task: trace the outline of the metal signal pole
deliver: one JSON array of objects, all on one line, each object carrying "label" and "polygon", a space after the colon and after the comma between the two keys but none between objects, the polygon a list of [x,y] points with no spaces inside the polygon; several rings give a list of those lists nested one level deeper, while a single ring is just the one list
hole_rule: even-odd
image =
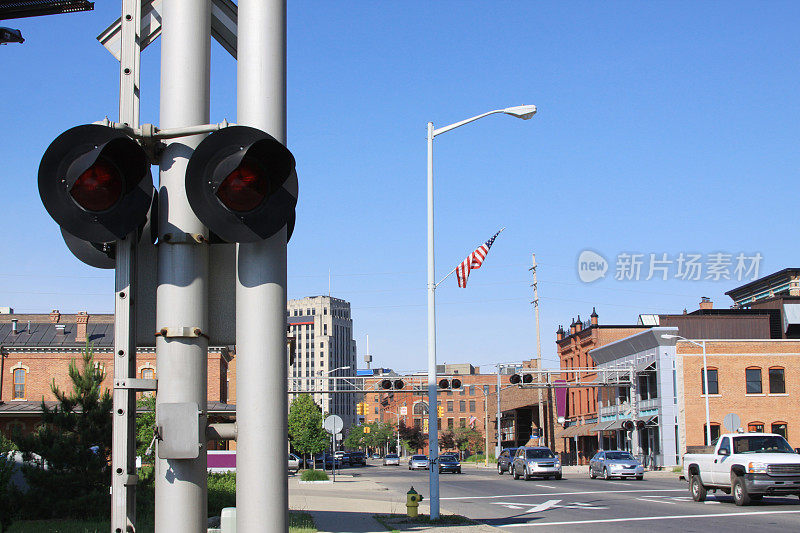
[{"label": "metal signal pole", "polygon": [[[265,450],[285,450],[287,441],[287,411],[286,305],[287,231],[285,227],[267,240],[238,244],[236,290],[237,395],[242,400],[237,403],[238,436],[237,441],[237,530],[242,532],[257,531],[281,533],[288,531],[288,488],[285,453],[265,453]],[[239,124],[261,129],[285,145],[287,140],[286,129],[286,0],[238,0],[237,119]]]},{"label": "metal signal pole", "polygon": [[[156,323],[160,333],[156,338],[158,382],[156,414],[160,415],[165,404],[195,405],[200,429],[197,438],[198,454],[191,458],[166,458],[169,454],[159,442],[156,462],[155,495],[155,530],[161,532],[194,533],[207,530],[207,458],[205,442],[207,395],[208,315],[207,297],[209,266],[208,231],[198,219],[188,202],[185,189],[185,175],[188,161],[204,134],[170,139],[160,159],[158,275]],[[162,2],[160,127],[164,129],[207,124],[209,120],[210,48],[210,1],[170,0]]]},{"label": "metal signal pole", "polygon": [[[533,280],[534,298],[533,302],[534,306],[536,327],[537,355],[538,369],[542,371],[542,363],[541,344],[540,331],[539,308],[537,273],[537,266],[535,252],[532,255],[532,265],[531,270],[533,274]],[[543,392],[541,387],[537,387],[538,397],[539,425],[538,423],[539,437],[539,445],[541,445],[544,435],[544,417]],[[536,380],[541,381],[541,373],[539,373]]]},{"label": "metal signal pole", "polygon": [[[136,350],[135,333],[136,329],[134,291],[136,284],[136,255],[138,231],[134,231],[116,243],[115,288],[114,358],[113,368],[115,385],[113,391],[112,466],[112,531],[135,531],[136,515],[136,492],[137,476],[135,458],[136,391],[128,387],[128,379],[136,377]],[[123,0],[121,21],[119,120],[136,128],[139,124],[139,80],[140,50],[139,43],[141,0]]]}]

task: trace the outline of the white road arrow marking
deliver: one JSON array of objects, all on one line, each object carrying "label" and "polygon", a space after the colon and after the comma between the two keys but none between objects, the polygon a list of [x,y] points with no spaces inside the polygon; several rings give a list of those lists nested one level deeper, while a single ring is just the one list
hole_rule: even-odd
[{"label": "white road arrow marking", "polygon": [[[541,512],[554,507],[562,500],[557,499],[555,500],[548,500],[531,508],[526,511],[526,513],[530,513]],[[557,507],[562,507],[561,505]]]}]

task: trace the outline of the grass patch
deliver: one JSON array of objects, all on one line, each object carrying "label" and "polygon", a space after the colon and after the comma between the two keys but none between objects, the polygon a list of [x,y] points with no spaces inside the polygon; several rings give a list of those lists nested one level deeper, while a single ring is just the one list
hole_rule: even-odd
[{"label": "grass patch", "polygon": [[390,515],[374,515],[373,518],[389,531],[395,532],[404,530],[405,526],[424,525],[444,526],[467,525],[475,525],[479,523],[460,515],[440,515],[439,520],[432,520],[429,515],[422,514],[416,517],[410,517],[400,514],[392,514]]},{"label": "grass patch", "polygon": [[[475,454],[463,460],[462,462],[475,463],[479,463],[484,462],[485,459],[483,454]],[[494,463],[496,462],[495,458],[493,454],[489,454],[489,462]]]},{"label": "grass patch", "polygon": [[683,467],[681,466],[675,466],[672,468],[672,472],[675,473],[682,473],[683,469]]},{"label": "grass patch", "polygon": [[318,531],[312,517],[309,513],[289,511],[289,529],[290,533],[314,533]]},{"label": "grass patch", "polygon": [[[27,520],[14,523],[6,532],[11,533],[107,533],[110,528],[110,522],[106,520],[89,521],[75,520]],[[310,514],[302,512],[289,512],[289,533],[314,533],[318,531]],[[151,533],[155,530],[152,520],[137,519],[137,532]]]},{"label": "grass patch", "polygon": [[326,481],[330,479],[325,471],[321,470],[310,469],[302,472],[301,477],[301,481]]}]

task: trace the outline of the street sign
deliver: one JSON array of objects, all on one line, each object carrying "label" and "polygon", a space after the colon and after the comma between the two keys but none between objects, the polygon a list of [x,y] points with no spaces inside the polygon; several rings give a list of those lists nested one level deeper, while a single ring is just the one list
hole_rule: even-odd
[{"label": "street sign", "polygon": [[724,416],[723,420],[723,424],[726,429],[730,432],[735,432],[741,425],[741,420],[738,414],[733,413],[729,413]]},{"label": "street sign", "polygon": [[343,421],[341,417],[337,415],[330,415],[326,417],[323,423],[323,427],[328,433],[333,434],[337,434],[341,432],[343,428]]},{"label": "street sign", "polygon": [[400,415],[405,416],[407,415],[407,406],[402,406],[400,409]]}]

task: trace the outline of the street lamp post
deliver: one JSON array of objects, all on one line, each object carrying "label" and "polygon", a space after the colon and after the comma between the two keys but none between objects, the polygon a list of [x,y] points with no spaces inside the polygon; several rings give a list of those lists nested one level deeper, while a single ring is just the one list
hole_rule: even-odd
[{"label": "street lamp post", "polygon": [[710,416],[709,395],[710,393],[708,383],[708,371],[706,347],[706,340],[701,340],[700,342],[696,342],[679,335],[667,334],[662,334],[661,337],[667,339],[681,339],[702,348],[703,366],[703,373],[705,396],[706,435],[706,441],[707,445],[711,445],[711,435]]},{"label": "street lamp post", "polygon": [[428,323],[428,376],[429,418],[429,437],[430,467],[429,471],[430,487],[430,518],[436,521],[439,517],[439,480],[438,463],[438,428],[437,411],[431,407],[437,406],[436,354],[435,307],[434,239],[433,165],[433,141],[434,137],[466,124],[493,114],[503,113],[526,120],[532,118],[536,112],[536,107],[532,105],[524,105],[490,111],[434,130],[433,122],[428,122],[427,127],[427,281],[428,303],[427,307]]}]

